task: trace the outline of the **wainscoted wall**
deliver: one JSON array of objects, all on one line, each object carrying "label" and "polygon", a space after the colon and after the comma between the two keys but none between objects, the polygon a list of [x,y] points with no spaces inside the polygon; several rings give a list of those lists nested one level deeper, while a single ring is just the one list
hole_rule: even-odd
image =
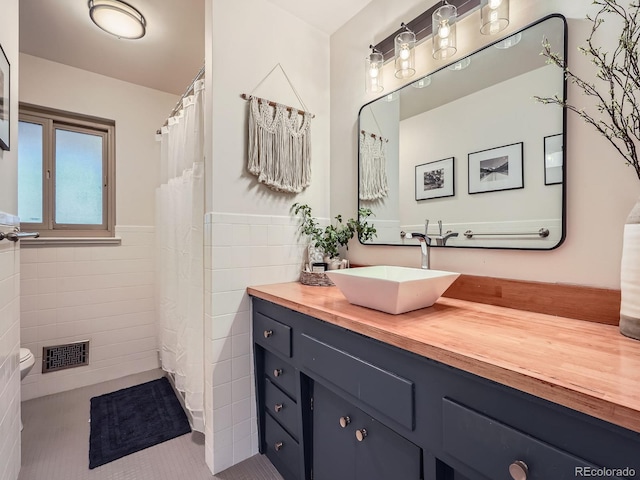
[{"label": "wainscoted wall", "polygon": [[[20,383],[19,360],[20,334],[20,286],[19,282],[20,270],[20,249],[18,244],[3,239],[0,243],[0,480],[12,480],[17,478],[20,468]],[[13,225],[17,225],[18,219],[0,212],[0,232],[13,231]]]},{"label": "wainscoted wall", "polygon": [[[21,269],[21,341],[23,346],[30,348],[36,357],[35,366],[22,384],[22,401],[100,382],[159,367],[157,352],[158,345],[154,298],[154,228],[149,226],[116,226],[116,235],[122,238],[121,246],[97,246],[22,248]],[[90,339],[90,364],[86,366],[41,374],[42,346],[61,344]]]},{"label": "wainscoted wall", "polygon": [[288,216],[247,215],[208,213],[205,220],[205,393],[205,405],[207,422],[205,436],[206,462],[215,474],[247,458],[258,451],[251,329],[251,302],[246,292],[246,286],[298,280],[305,246],[297,236],[297,220]]}]

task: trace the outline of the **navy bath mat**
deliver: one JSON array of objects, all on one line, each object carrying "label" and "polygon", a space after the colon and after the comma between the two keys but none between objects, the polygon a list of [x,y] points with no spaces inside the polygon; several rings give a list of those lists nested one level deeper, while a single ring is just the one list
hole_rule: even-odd
[{"label": "navy bath mat", "polygon": [[190,432],[189,422],[167,378],[163,378],[100,396],[91,398],[90,416],[91,420],[90,430],[89,468],[92,469],[127,455]]}]

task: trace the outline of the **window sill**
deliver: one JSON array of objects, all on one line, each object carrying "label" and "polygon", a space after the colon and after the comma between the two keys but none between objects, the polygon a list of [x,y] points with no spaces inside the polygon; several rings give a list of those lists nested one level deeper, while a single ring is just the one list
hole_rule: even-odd
[{"label": "window sill", "polygon": [[121,245],[122,241],[121,237],[41,237],[37,238],[26,238],[19,241],[21,248],[53,247],[68,246],[104,246]]}]

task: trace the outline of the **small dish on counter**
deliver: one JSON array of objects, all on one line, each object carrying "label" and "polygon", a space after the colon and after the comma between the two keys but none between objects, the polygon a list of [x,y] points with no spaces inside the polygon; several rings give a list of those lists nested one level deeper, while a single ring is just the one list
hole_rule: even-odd
[{"label": "small dish on counter", "polygon": [[399,314],[431,306],[449,287],[461,274],[447,271],[420,269],[395,266],[373,266],[329,271],[325,272],[350,303],[392,314]]}]

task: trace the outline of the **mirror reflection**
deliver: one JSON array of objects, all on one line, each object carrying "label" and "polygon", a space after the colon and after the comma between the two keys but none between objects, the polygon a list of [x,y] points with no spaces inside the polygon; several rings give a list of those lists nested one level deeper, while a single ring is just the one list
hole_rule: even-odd
[{"label": "mirror reflection", "polygon": [[548,65],[540,54],[543,40],[547,38],[554,51],[566,53],[564,17],[554,14],[475,53],[363,106],[359,115],[359,207],[371,208],[377,216],[374,220],[379,236],[369,243],[393,245],[415,245],[414,241],[404,236],[411,232],[426,233],[434,239],[433,246],[539,249],[553,249],[564,239],[564,113],[562,109],[536,102],[535,96],[564,96],[565,84],[562,71],[553,65]]}]

